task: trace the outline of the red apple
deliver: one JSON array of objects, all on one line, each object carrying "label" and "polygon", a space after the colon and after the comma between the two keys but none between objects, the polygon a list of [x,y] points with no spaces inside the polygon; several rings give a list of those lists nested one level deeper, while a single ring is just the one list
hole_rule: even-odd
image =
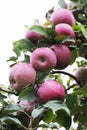
[{"label": "red apple", "polygon": [[80,68],[76,69],[75,74],[76,78],[80,81],[81,81],[82,85],[85,85],[87,82],[87,67],[78,67]]},{"label": "red apple", "polygon": [[11,67],[13,68],[10,69],[9,76],[9,81],[11,86],[14,90],[18,91],[22,90],[22,88],[28,85],[36,83],[35,82],[36,76],[36,72],[33,67],[29,64],[25,62],[20,62],[22,63],[18,63]]},{"label": "red apple", "polygon": [[51,20],[55,26],[56,25],[62,23],[66,23],[72,26],[74,25],[75,21],[74,16],[70,10],[62,8],[58,9],[52,13]]},{"label": "red apple", "polygon": [[38,48],[34,50],[30,58],[30,63],[34,69],[41,72],[45,72],[49,71],[55,67],[57,62],[57,59],[55,54],[50,48],[46,47],[40,47],[42,48]]},{"label": "red apple", "polygon": [[27,29],[25,32],[25,38],[29,40],[35,40],[36,41],[44,37],[40,34],[34,31],[30,30]]},{"label": "red apple", "polygon": [[69,25],[65,23],[60,23],[62,24],[58,24],[55,26],[55,30],[58,35],[62,35],[69,36],[73,38],[75,38],[75,34],[73,28]]},{"label": "red apple", "polygon": [[37,95],[39,100],[40,100],[41,103],[45,103],[51,100],[62,100],[63,101],[65,97],[65,91],[63,86],[55,80],[48,80],[44,82],[39,86],[39,87],[37,91]]},{"label": "red apple", "polygon": [[57,63],[55,68],[58,69],[64,69],[65,68],[70,64],[72,56],[71,55],[70,49],[65,45],[60,45],[56,44],[52,46],[51,45],[51,49],[55,52],[57,59]]},{"label": "red apple", "polygon": [[35,107],[35,102],[33,101],[34,102],[30,102],[26,100],[21,100],[19,103],[20,106],[29,114],[31,114],[32,111]]}]

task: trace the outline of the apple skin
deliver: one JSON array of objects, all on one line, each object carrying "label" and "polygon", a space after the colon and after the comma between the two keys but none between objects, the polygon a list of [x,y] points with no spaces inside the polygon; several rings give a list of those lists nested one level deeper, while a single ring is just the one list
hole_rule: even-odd
[{"label": "apple skin", "polygon": [[82,85],[85,85],[87,82],[87,67],[80,67],[77,69],[76,70],[74,74],[76,78],[80,81]]},{"label": "apple skin", "polygon": [[55,53],[49,48],[47,47],[43,47],[39,48],[36,48],[33,52],[30,58],[30,63],[35,70],[41,72],[47,72],[54,68],[56,66],[57,60]]},{"label": "apple skin", "polygon": [[29,40],[32,40],[36,41],[44,37],[40,34],[34,31],[30,30],[26,29],[28,30],[25,30],[25,38]]},{"label": "apple skin", "polygon": [[65,23],[59,23],[61,24],[57,24],[55,27],[55,31],[58,35],[62,35],[69,36],[73,38],[75,38],[75,34],[73,28],[69,25]]},{"label": "apple skin", "polygon": [[65,45],[61,45],[55,44],[51,46],[51,49],[55,52],[57,59],[57,63],[55,69],[63,69],[67,67],[70,63],[72,58],[70,49]]},{"label": "apple skin", "polygon": [[39,100],[41,103],[45,103],[51,100],[59,100],[64,101],[65,95],[65,91],[63,86],[55,80],[50,80],[52,79],[48,80],[42,83],[39,87],[37,91],[37,95]]},{"label": "apple skin", "polygon": [[35,82],[36,76],[36,72],[33,67],[29,64],[25,62],[22,62],[18,63],[12,66],[9,73],[9,81],[11,86],[14,90],[18,91],[22,90],[22,88],[28,85],[36,83]]},{"label": "apple skin", "polygon": [[21,106],[30,116],[33,110],[34,108],[35,110],[35,102],[33,101],[34,102],[30,102],[26,100],[21,100],[19,103],[20,107]]},{"label": "apple skin", "polygon": [[71,26],[73,26],[75,22],[75,20],[74,16],[70,10],[62,8],[56,10],[52,13],[51,20],[54,25],[56,25],[62,23],[66,23],[70,25]]}]

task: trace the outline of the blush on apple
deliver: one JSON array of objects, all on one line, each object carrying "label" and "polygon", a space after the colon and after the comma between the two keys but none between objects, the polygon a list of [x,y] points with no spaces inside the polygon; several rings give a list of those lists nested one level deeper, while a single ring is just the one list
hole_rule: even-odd
[{"label": "blush on apple", "polygon": [[57,59],[55,54],[50,48],[46,47],[40,47],[42,48],[38,48],[34,50],[30,58],[30,63],[32,66],[36,71],[45,72],[49,71],[54,68],[57,62]]},{"label": "blush on apple", "polygon": [[35,82],[36,76],[36,72],[33,67],[29,64],[25,62],[22,62],[18,63],[11,67],[9,74],[9,81],[11,86],[14,90],[18,91],[22,90],[22,88],[28,85],[36,83]]},{"label": "blush on apple", "polygon": [[51,100],[59,100],[63,101],[65,97],[65,91],[63,86],[55,80],[48,80],[44,82],[39,86],[37,93],[38,99],[39,99],[41,103],[45,103]]}]

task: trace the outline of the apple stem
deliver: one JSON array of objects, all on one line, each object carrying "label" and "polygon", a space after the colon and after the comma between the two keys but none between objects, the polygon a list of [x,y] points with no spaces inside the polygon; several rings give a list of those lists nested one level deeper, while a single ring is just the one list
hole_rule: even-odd
[{"label": "apple stem", "polygon": [[[75,80],[81,89],[82,85],[81,82],[73,75],[67,72],[58,70],[53,70],[52,69],[51,74],[60,73],[66,75],[67,75]],[[72,88],[71,86],[69,89]]]}]

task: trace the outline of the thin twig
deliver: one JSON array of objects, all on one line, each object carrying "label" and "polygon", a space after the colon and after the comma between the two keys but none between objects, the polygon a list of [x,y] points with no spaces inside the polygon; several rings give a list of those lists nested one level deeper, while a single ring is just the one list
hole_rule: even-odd
[{"label": "thin twig", "polygon": [[53,74],[58,73],[62,74],[67,75],[75,80],[80,87],[82,87],[82,85],[80,81],[73,75],[67,72],[58,70],[51,70],[53,71],[49,73]]},{"label": "thin twig", "polygon": [[16,93],[6,90],[2,89],[1,87],[0,90],[1,91],[11,94],[18,95]]},{"label": "thin twig", "polygon": [[74,87],[74,86],[78,84],[74,84],[70,86],[65,90],[65,93],[67,93],[67,91]]}]

